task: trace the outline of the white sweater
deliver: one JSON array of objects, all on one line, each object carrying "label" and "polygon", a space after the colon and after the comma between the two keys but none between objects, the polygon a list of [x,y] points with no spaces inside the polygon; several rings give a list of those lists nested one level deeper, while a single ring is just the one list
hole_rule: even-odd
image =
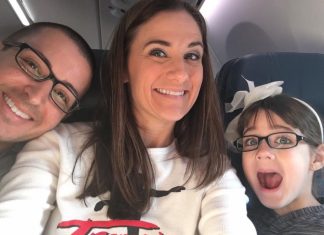
[{"label": "white sweater", "polygon": [[[194,178],[176,192],[171,192],[164,196],[152,197],[151,209],[138,220],[111,220],[106,216],[107,206],[99,203],[103,200],[109,200],[109,191],[100,197],[88,197],[85,202],[76,198],[83,190],[86,175],[93,157],[92,149],[88,150],[77,164],[72,180],[72,171],[78,154],[90,128],[84,124],[62,124],[54,130],[27,144],[23,150],[17,157],[17,161],[11,170],[2,180],[0,184],[0,234],[27,235],[47,234],[52,235],[56,234],[83,235],[89,234],[112,235],[138,234],[175,235],[208,234],[213,235],[224,234],[256,234],[254,227],[246,215],[246,207],[247,199],[244,188],[232,169],[227,171],[221,179],[202,189],[193,189],[195,184]],[[166,191],[178,186],[182,186],[186,179],[184,175],[188,160],[177,155],[174,145],[164,148],[156,148],[148,149],[154,170],[156,179],[154,189],[161,191]]]}]

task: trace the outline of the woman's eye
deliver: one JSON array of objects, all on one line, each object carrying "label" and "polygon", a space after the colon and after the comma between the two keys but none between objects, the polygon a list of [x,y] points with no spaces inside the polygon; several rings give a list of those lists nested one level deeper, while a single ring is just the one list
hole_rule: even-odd
[{"label": "woman's eye", "polygon": [[166,53],[164,51],[157,49],[152,49],[154,50],[150,51],[150,55],[157,57],[166,57]]},{"label": "woman's eye", "polygon": [[195,61],[200,59],[200,55],[193,53],[190,53],[186,54],[184,58],[187,59]]}]

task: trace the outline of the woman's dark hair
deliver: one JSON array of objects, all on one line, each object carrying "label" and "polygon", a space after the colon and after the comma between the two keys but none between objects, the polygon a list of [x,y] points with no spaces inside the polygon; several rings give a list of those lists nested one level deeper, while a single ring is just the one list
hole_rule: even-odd
[{"label": "woman's dark hair", "polygon": [[[154,184],[154,174],[148,153],[139,133],[135,118],[132,110],[129,91],[124,81],[130,48],[139,27],[160,12],[173,11],[185,11],[193,17],[201,32],[204,50],[202,61],[203,67],[203,79],[199,95],[191,110],[180,120],[175,125],[174,134],[176,141],[176,148],[179,154],[190,159],[187,171],[190,180],[194,175],[199,177],[197,187],[205,186],[224,174],[228,163],[225,154],[225,144],[222,123],[222,117],[218,101],[218,97],[212,73],[208,50],[205,21],[199,11],[187,3],[179,0],[143,0],[134,5],[123,17],[114,35],[106,64],[102,81],[103,101],[100,107],[101,116],[95,125],[94,131],[84,149],[95,146],[95,157],[88,178],[85,190],[79,197],[83,199],[87,196],[97,196],[110,190],[110,202],[107,214],[110,218],[133,218],[145,212],[150,207],[150,196],[151,188]],[[204,156],[204,161],[200,160]]]},{"label": "woman's dark hair", "polygon": [[317,146],[322,143],[321,128],[318,120],[313,112],[309,108],[299,101],[293,98],[283,94],[282,94],[271,97],[268,97],[262,100],[256,102],[243,111],[238,123],[238,133],[242,136],[244,129],[248,124],[253,117],[255,121],[260,110],[264,110],[270,123],[273,123],[272,113],[277,115],[284,121],[291,126],[300,130],[306,138],[308,143],[314,146]]},{"label": "woman's dark hair", "polygon": [[53,29],[59,30],[62,32],[74,42],[77,46],[82,54],[89,64],[90,68],[91,76],[93,76],[95,64],[94,56],[92,50],[88,44],[82,36],[74,30],[68,26],[57,23],[51,22],[38,22],[22,28],[7,37],[4,41],[21,42],[21,40],[23,40],[28,37],[34,36],[36,35],[41,31],[48,28]]}]

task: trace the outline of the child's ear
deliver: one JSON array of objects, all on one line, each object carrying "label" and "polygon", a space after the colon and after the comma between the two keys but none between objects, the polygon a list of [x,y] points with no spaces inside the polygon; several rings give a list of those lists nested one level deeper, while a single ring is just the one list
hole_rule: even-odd
[{"label": "child's ear", "polygon": [[324,144],[320,144],[316,149],[313,155],[311,165],[311,170],[316,171],[324,167]]}]

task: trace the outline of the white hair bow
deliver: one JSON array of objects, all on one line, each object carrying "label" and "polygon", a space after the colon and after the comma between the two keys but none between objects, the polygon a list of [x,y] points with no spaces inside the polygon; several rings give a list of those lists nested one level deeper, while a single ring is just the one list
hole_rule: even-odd
[{"label": "white hair bow", "polygon": [[[247,82],[249,91],[237,91],[235,94],[233,99],[231,103],[225,103],[225,113],[229,113],[241,108],[244,110],[256,101],[264,99],[268,97],[277,95],[282,93],[282,89],[281,85],[285,82],[281,81],[277,81],[269,83],[259,86],[255,86],[253,81],[249,81],[242,75],[241,75],[243,79]],[[232,147],[233,143],[236,139],[240,137],[239,133],[237,131],[237,127],[239,118],[241,114],[239,114],[229,123],[227,127],[225,132],[225,136],[226,140],[230,143]]]}]

